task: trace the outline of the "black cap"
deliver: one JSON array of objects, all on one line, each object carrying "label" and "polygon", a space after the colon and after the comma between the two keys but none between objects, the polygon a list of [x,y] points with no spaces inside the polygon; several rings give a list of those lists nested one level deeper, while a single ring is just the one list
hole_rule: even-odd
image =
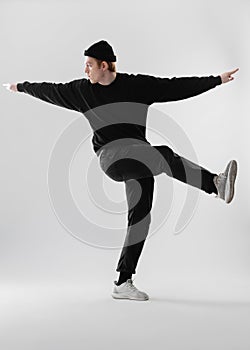
[{"label": "black cap", "polygon": [[116,57],[110,44],[106,41],[104,40],[102,40],[92,45],[86,50],[84,51],[84,55],[87,56],[93,57],[97,59],[103,60],[109,62],[116,62]]}]

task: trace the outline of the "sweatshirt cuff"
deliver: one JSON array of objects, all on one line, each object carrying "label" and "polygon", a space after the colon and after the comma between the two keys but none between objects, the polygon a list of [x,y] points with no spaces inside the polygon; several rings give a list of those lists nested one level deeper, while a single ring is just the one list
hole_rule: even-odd
[{"label": "sweatshirt cuff", "polygon": [[217,81],[217,85],[218,85],[222,84],[222,80],[220,75],[216,76]]},{"label": "sweatshirt cuff", "polygon": [[24,90],[23,83],[17,83],[17,90],[20,92],[24,92]]}]

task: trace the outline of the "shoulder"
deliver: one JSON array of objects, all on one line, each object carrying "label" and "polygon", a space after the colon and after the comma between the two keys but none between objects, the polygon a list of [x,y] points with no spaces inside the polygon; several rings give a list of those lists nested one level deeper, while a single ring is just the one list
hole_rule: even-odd
[{"label": "shoulder", "polygon": [[70,83],[75,86],[79,86],[87,84],[88,80],[85,78],[79,78],[81,79],[76,79],[71,81]]},{"label": "shoulder", "polygon": [[148,83],[153,81],[158,78],[152,75],[140,73],[135,73],[137,74],[131,73],[120,73],[124,79],[128,80],[128,81],[137,85],[142,85]]},{"label": "shoulder", "polygon": [[81,79],[74,79],[69,81],[61,82],[57,85],[59,85],[65,88],[76,89],[81,88],[79,87],[83,86],[81,85],[86,83],[87,79],[83,79],[79,78]]},{"label": "shoulder", "polygon": [[129,79],[134,79],[138,80],[143,79],[148,79],[146,78],[151,77],[151,75],[140,73],[119,73],[120,75],[124,75],[124,77],[127,77]]},{"label": "shoulder", "polygon": [[68,82],[67,84],[69,88],[75,91],[81,91],[89,88],[90,83],[88,79],[84,78],[78,78],[80,79],[75,79]]}]

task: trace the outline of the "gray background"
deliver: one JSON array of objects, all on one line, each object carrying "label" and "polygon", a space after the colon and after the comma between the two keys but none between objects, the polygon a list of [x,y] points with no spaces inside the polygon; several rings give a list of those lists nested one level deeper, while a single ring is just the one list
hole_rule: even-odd
[{"label": "gray background", "polygon": [[[149,74],[162,77],[215,75],[240,67],[234,81],[187,100],[169,103],[155,104],[149,109],[147,137],[152,144],[166,143],[167,130],[159,130],[154,110],[158,110],[173,118],[191,142],[201,165],[214,172],[222,172],[230,159],[237,159],[239,166],[235,198],[230,205],[201,192],[195,214],[186,229],[180,235],[174,235],[173,230],[187,191],[186,185],[175,181],[172,211],[166,220],[146,243],[138,265],[135,284],[150,295],[151,301],[144,303],[111,300],[110,293],[117,275],[115,270],[120,250],[93,247],[73,237],[58,219],[51,205],[48,191],[47,176],[50,155],[63,130],[81,114],[51,105],[21,93],[13,94],[1,87],[1,188],[1,242],[0,246],[2,326],[3,336],[1,341],[3,349],[62,349],[78,349],[87,343],[90,349],[110,346],[126,336],[120,347],[125,348],[130,343],[150,348],[158,341],[158,348],[185,349],[248,349],[250,344],[246,333],[249,326],[250,281],[249,228],[249,167],[247,150],[249,146],[249,51],[248,42],[250,5],[248,1],[161,1],[92,2],[82,1],[2,1],[0,10],[1,62],[1,82],[65,82],[85,76],[82,52],[94,42],[104,39],[112,45],[117,56],[117,70],[121,72]],[[72,165],[71,178],[71,190],[80,209],[88,219],[106,227],[113,224],[126,229],[126,209],[124,185],[113,181],[104,175],[99,167],[91,145],[91,130],[86,119],[82,119],[83,134],[90,135],[86,142],[80,147]],[[161,174],[155,180],[154,205],[152,211],[152,227],[156,227],[168,193],[164,191],[172,180]],[[94,177],[103,185],[88,206],[84,200],[94,193]],[[106,211],[104,197],[107,203],[122,205],[122,212]],[[90,175],[91,183],[85,181]]]}]

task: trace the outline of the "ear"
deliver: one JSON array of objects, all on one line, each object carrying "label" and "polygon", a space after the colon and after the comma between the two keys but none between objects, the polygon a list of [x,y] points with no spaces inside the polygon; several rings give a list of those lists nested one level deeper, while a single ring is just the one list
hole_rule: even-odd
[{"label": "ear", "polygon": [[105,68],[106,71],[108,68],[108,63],[106,61],[102,61],[101,67],[104,68]]}]

